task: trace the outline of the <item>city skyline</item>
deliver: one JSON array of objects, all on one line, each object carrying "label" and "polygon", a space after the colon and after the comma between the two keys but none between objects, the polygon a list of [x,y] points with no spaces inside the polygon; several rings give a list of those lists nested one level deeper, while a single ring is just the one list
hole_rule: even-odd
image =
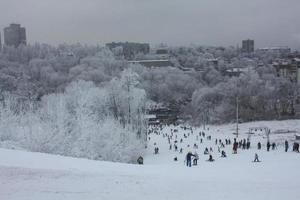
[{"label": "city skyline", "polygon": [[116,41],[145,42],[152,44],[166,43],[172,46],[194,44],[214,46],[241,46],[241,41],[248,38],[255,40],[255,48],[274,46],[289,46],[293,49],[300,49],[300,28],[299,15],[297,9],[300,5],[298,0],[290,0],[283,2],[279,0],[256,0],[249,2],[234,0],[223,2],[219,0],[205,0],[201,1],[191,0],[183,2],[178,0],[153,1],[149,2],[145,1],[129,0],[125,2],[118,0],[110,1],[106,0],[96,1],[92,0],[86,1],[74,0],[71,7],[69,0],[46,0],[42,2],[34,0],[28,0],[26,4],[21,4],[16,0],[3,0],[0,5],[6,8],[2,13],[0,21],[1,34],[3,40],[3,28],[12,23],[19,23],[27,29],[28,43],[47,43],[55,45],[62,43],[103,44]]}]

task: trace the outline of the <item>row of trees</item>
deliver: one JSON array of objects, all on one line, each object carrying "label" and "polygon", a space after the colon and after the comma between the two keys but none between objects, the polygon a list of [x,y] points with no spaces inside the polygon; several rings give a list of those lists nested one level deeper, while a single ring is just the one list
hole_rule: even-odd
[{"label": "row of trees", "polygon": [[0,141],[5,144],[9,143],[14,146],[21,147],[34,151],[51,153],[79,157],[85,157],[93,159],[127,162],[135,162],[138,156],[143,153],[145,142],[145,135],[141,134],[145,132],[146,127],[145,114],[145,102],[146,98],[145,91],[137,87],[139,83],[137,74],[130,70],[126,70],[121,73],[120,78],[115,78],[101,87],[97,86],[92,82],[82,81],[75,81],[68,85],[62,93],[54,93],[43,96],[40,101],[22,100],[15,94],[7,93],[3,94],[2,104],[0,106],[0,124],[1,130],[0,137]]},{"label": "row of trees", "polygon": [[278,119],[291,118],[295,117],[295,112],[294,105],[298,98],[300,89],[299,85],[291,82],[289,80],[271,75],[260,77],[257,72],[252,71],[237,77],[229,79],[225,82],[222,82],[211,88],[209,87],[204,87],[197,90],[193,93],[192,101],[190,107],[190,112],[193,116],[193,122],[196,123],[204,122],[218,123],[231,122],[235,119],[236,113],[236,105],[239,104],[239,115],[241,120],[245,121]]}]

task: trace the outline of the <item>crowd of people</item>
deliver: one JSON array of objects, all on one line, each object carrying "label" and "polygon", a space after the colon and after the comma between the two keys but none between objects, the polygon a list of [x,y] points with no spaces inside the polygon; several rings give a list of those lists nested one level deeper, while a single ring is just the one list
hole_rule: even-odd
[{"label": "crowd of people", "polygon": [[[232,154],[237,154],[239,150],[249,150],[250,148],[256,148],[258,151],[262,150],[262,144],[259,140],[253,147],[251,145],[250,137],[240,139],[236,137],[232,139],[230,138],[214,138],[214,143],[213,140],[212,135],[208,135],[209,129],[203,131],[197,132],[191,127],[183,126],[179,126],[172,128],[168,129],[164,129],[164,126],[160,125],[156,126],[150,126],[147,133],[147,138],[148,142],[151,142],[151,138],[153,134],[155,135],[162,136],[167,142],[169,146],[168,150],[173,151],[179,154],[184,154],[186,151],[184,163],[189,167],[198,165],[199,155],[198,153],[200,150],[199,146],[202,146],[204,149],[203,154],[209,157],[205,160],[211,163],[215,161],[212,154],[215,149],[216,153],[220,155],[220,158],[227,158],[226,149],[232,149]],[[266,151],[275,150],[277,149],[277,144],[268,140],[266,144]],[[299,143],[295,142],[294,141],[292,151],[299,153]],[[159,154],[159,149],[158,144],[154,141],[154,154]],[[286,140],[284,143],[284,148],[285,152],[289,152],[289,142]],[[254,155],[254,159],[253,162],[260,162],[259,157],[257,151]],[[179,162],[178,155],[173,158],[174,162]],[[188,142],[190,137],[194,138],[192,144]],[[211,146],[203,147],[204,144],[208,144]],[[203,142],[206,140],[207,142]]]}]

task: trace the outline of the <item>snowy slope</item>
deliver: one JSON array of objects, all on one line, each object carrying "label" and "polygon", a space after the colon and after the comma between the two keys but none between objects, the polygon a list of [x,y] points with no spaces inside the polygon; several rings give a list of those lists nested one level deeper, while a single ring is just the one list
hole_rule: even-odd
[{"label": "snowy slope", "polygon": [[[223,199],[241,199],[245,200],[260,199],[270,199],[277,200],[286,199],[293,200],[300,199],[299,187],[300,183],[300,154],[291,152],[285,153],[280,145],[276,151],[266,152],[265,150],[257,151],[255,147],[247,151],[241,151],[236,155],[231,154],[230,147],[225,147],[229,158],[221,159],[214,145],[214,138],[233,138],[232,131],[233,125],[211,127],[207,133],[213,136],[212,142],[205,140],[199,148],[200,161],[199,165],[188,168],[184,166],[184,155],[169,150],[166,139],[159,135],[152,135],[145,161],[145,165],[141,166],[135,165],[96,161],[38,153],[34,153],[17,150],[0,149],[0,200],[51,200],[62,199],[66,200],[99,199],[103,200],[110,199],[126,199],[130,200],[151,199],[170,199],[174,200],[181,199]],[[283,122],[258,122],[253,125],[261,123],[271,125],[276,129],[283,129],[284,125],[298,129],[299,121],[287,121]],[[206,146],[212,146],[214,149],[213,156],[217,160],[213,163],[206,162],[207,156],[202,155],[202,149]],[[263,162],[259,163],[252,163],[254,152],[258,152]],[[193,144],[195,140],[192,135],[181,145]],[[159,155],[153,155],[154,141],[160,149]],[[241,126],[241,132],[246,132],[251,124],[246,124]],[[270,138],[279,142],[281,137],[277,135]],[[179,162],[173,162],[173,156],[178,156]],[[171,126],[162,131],[168,133]],[[178,137],[186,132],[178,131]],[[256,140],[264,140],[257,136]],[[184,148],[185,153],[190,149]],[[193,130],[195,134],[200,130]]]}]

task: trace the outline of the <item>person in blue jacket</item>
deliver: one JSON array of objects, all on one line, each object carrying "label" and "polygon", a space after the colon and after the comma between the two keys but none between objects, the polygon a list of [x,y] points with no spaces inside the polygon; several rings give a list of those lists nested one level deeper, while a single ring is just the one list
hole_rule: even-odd
[{"label": "person in blue jacket", "polygon": [[186,156],[186,165],[189,167],[191,167],[192,163],[192,157],[196,156],[190,152],[188,152]]}]

